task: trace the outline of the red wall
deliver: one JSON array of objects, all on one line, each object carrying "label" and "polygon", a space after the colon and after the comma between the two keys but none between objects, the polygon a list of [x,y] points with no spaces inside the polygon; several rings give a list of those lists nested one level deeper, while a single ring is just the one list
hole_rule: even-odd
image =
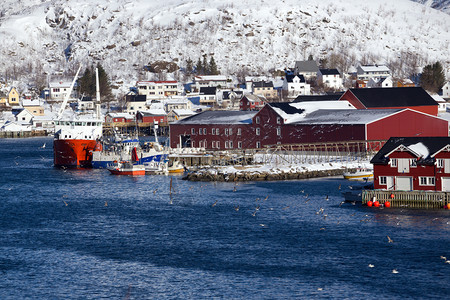
[{"label": "red wall", "polygon": [[386,140],[392,137],[400,136],[403,137],[426,136],[448,136],[448,121],[440,119],[411,110],[405,110],[367,125],[367,140]]}]

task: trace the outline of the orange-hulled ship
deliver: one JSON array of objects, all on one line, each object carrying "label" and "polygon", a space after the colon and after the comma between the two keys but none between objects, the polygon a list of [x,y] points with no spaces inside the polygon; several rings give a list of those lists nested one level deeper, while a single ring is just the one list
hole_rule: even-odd
[{"label": "orange-hulled ship", "polygon": [[102,135],[102,122],[96,120],[94,121],[90,119],[80,119],[78,120],[61,120],[55,121],[55,135],[53,144],[54,158],[54,166],[59,167],[64,167],[87,168],[92,167],[92,151],[97,150],[97,141]]},{"label": "orange-hulled ship", "polygon": [[55,132],[53,145],[54,153],[54,167],[70,167],[81,168],[92,167],[92,151],[96,150],[97,142],[102,136],[102,122],[100,119],[100,99],[98,75],[98,70],[96,70],[97,100],[96,115],[91,115],[63,117],[68,100],[81,68],[81,65],[76,74],[69,90],[67,93],[58,115],[58,119],[55,122]]}]

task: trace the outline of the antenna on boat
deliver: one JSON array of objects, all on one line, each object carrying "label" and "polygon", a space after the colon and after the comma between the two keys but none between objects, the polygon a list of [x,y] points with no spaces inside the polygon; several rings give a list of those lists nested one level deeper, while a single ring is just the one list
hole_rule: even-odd
[{"label": "antenna on boat", "polygon": [[69,89],[67,93],[64,98],[64,100],[58,113],[57,118],[60,119],[67,105],[67,103],[71,94],[75,83],[77,79],[82,66],[81,67],[81,63],[77,71]]},{"label": "antenna on boat", "polygon": [[100,104],[100,90],[99,81],[98,68],[96,68],[96,118],[100,120],[101,119]]}]

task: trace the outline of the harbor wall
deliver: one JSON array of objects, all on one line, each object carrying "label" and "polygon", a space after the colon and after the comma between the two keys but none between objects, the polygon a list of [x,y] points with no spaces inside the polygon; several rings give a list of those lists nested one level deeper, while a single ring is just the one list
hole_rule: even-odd
[{"label": "harbor wall", "polygon": [[293,180],[314,178],[336,176],[343,175],[344,172],[349,171],[349,169],[342,169],[319,170],[313,171],[291,172],[281,172],[277,173],[269,172],[257,172],[253,171],[249,172],[242,171],[234,173],[228,173],[217,171],[218,172],[199,171],[188,173],[182,180],[199,181],[217,181],[224,182],[247,181],[265,181],[288,180]]}]

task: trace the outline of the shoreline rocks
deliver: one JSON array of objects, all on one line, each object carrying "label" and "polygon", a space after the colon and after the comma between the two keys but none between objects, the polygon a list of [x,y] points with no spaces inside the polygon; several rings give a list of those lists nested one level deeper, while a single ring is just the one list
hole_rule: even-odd
[{"label": "shoreline rocks", "polygon": [[224,182],[247,181],[266,181],[289,180],[293,180],[315,178],[335,176],[343,175],[344,172],[353,169],[345,169],[342,168],[338,169],[321,170],[311,171],[289,172],[265,172],[250,171],[252,172],[239,171],[235,173],[222,173],[218,171],[214,173],[206,171],[198,171],[190,173],[183,177],[182,180],[197,181],[215,181]]}]

